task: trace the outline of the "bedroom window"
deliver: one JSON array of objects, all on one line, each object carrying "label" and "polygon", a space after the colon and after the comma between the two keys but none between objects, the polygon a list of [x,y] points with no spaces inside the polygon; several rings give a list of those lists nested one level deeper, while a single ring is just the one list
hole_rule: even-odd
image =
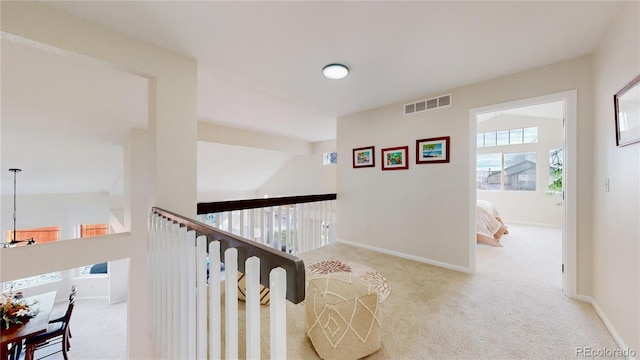
[{"label": "bedroom window", "polygon": [[477,190],[501,190],[501,184],[502,153],[490,153],[488,154],[477,154]]},{"label": "bedroom window", "polygon": [[522,153],[512,153],[504,154],[504,176],[503,180],[504,190],[532,191],[536,190],[536,152],[524,152]]},{"label": "bedroom window", "polygon": [[503,190],[532,191],[536,190],[536,152],[523,152],[521,153],[499,153],[477,154],[477,172],[476,177],[478,190]]},{"label": "bedroom window", "polygon": [[521,128],[504,130],[491,132],[479,133],[477,135],[477,148],[487,147],[513,145],[533,143],[537,143],[537,127],[529,127],[527,128]]},{"label": "bedroom window", "polygon": [[549,183],[547,194],[550,195],[556,193],[561,193],[563,189],[562,177],[563,159],[563,148],[555,149],[549,151],[549,165],[550,163],[549,172],[550,170]]}]

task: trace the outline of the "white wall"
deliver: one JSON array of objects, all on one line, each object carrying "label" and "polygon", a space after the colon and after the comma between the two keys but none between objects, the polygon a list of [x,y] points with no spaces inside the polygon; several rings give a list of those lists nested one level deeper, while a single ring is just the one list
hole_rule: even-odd
[{"label": "white wall", "polygon": [[[640,2],[628,2],[597,50],[594,60],[595,108],[595,135],[592,139],[595,151],[590,161],[594,161],[594,176],[595,185],[591,194],[593,198],[593,299],[626,345],[640,351],[640,252],[640,175],[640,143],[617,148],[615,142],[613,95],[640,73]],[[610,192],[605,191],[605,181],[610,178]]]},{"label": "white wall", "polygon": [[478,124],[477,129],[478,133],[527,127],[538,126],[538,143],[486,147],[477,149],[477,154],[493,153],[536,152],[537,171],[536,176],[536,191],[499,191],[477,190],[478,199],[492,202],[505,221],[534,224],[557,226],[561,226],[563,217],[562,206],[558,205],[562,201],[559,195],[548,196],[546,192],[549,181],[549,151],[563,147],[562,140],[562,119],[552,119],[538,118],[508,114],[503,114]]},{"label": "white wall", "polygon": [[[336,192],[336,165],[323,165],[323,154],[326,152],[336,152],[336,140],[318,142],[312,144],[313,152],[309,155],[298,155],[294,158],[282,169],[257,190],[258,197],[269,196],[269,197],[307,195],[334,193]],[[350,161],[350,159],[338,157],[338,162],[345,161]]]},{"label": "white wall", "polygon": [[144,43],[37,2],[2,2],[2,30],[10,34],[62,50],[61,53],[74,53],[101,61],[108,66],[149,78],[149,124],[148,141],[145,145],[149,150],[145,157],[139,157],[140,170],[134,175],[139,178],[131,180],[131,236],[126,236],[127,241],[104,241],[104,237],[93,239],[83,239],[78,248],[66,248],[75,244],[74,240],[30,247],[0,250],[3,270],[11,256],[20,253],[30,267],[42,261],[40,251],[48,250],[73,263],[76,257],[91,257],[81,253],[85,245],[95,245],[95,251],[105,251],[101,256],[114,255],[114,259],[130,258],[130,273],[128,334],[128,357],[133,358],[151,358],[153,352],[148,336],[143,335],[150,333],[149,325],[146,257],[147,241],[147,220],[150,203],[190,217],[196,218],[196,154],[197,120],[196,111],[197,65],[195,61]]},{"label": "white wall", "polygon": [[[109,223],[109,212],[111,201],[108,193],[87,193],[83,194],[54,194],[32,195],[18,195],[16,200],[17,214],[17,229],[57,226],[61,227],[60,239],[71,239],[79,236],[77,230],[80,224]],[[2,234],[13,229],[13,195],[1,197],[2,215]]]},{"label": "white wall", "polygon": [[[53,226],[60,226],[60,241],[79,237],[79,224],[109,223],[110,207],[119,203],[106,193],[86,193],[84,194],[57,194],[17,195],[17,228],[33,228]],[[40,285],[23,290],[27,296],[53,290],[58,291],[56,301],[66,301],[71,284],[78,285],[78,297],[107,297],[109,290],[109,278],[105,276],[77,277],[77,268],[65,267],[61,269],[62,280],[56,282]],[[13,228],[13,195],[8,196],[2,196],[1,202],[4,216],[2,220],[2,234]],[[1,275],[3,281],[14,280],[16,278],[9,278],[10,272],[4,270]],[[93,264],[87,261],[81,263],[82,266]],[[37,275],[33,274],[21,276],[22,277]]]},{"label": "white wall", "polygon": [[[339,159],[351,159],[352,148],[375,145],[377,159],[375,168],[352,169],[351,161],[339,161],[337,177],[338,201],[338,239],[387,250],[459,269],[468,269],[471,238],[469,207],[470,201],[469,180],[470,146],[475,146],[476,138],[470,139],[469,110],[476,108],[576,89],[578,93],[578,151],[581,155],[577,168],[579,208],[578,213],[578,248],[581,255],[578,264],[578,292],[590,293],[591,262],[590,257],[591,225],[590,206],[592,168],[589,155],[592,151],[592,106],[591,57],[587,56],[434,94],[429,94],[395,104],[339,118],[337,140]],[[443,164],[415,164],[415,140],[439,136],[451,136],[451,162]],[[380,171],[380,148],[409,145],[410,165],[408,170]],[[403,104],[452,92],[452,106],[408,116],[403,115]]]}]

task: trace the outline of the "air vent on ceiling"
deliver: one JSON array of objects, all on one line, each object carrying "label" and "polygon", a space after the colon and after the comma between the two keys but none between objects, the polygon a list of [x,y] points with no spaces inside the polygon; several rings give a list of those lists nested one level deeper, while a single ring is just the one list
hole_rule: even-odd
[{"label": "air vent on ceiling", "polygon": [[406,104],[404,106],[404,114],[408,115],[420,112],[436,109],[438,108],[451,106],[452,102],[451,100],[452,94],[447,94],[436,97],[419,101],[414,103]]}]

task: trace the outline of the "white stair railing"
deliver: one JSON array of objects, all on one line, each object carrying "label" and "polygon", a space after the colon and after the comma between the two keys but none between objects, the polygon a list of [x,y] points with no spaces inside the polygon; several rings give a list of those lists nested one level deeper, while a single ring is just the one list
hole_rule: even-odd
[{"label": "white stair railing", "polygon": [[[150,315],[153,327],[152,338],[157,356],[162,359],[207,359],[238,359],[239,335],[246,338],[246,358],[256,359],[261,357],[260,336],[270,336],[271,359],[286,359],[286,323],[287,271],[279,266],[271,269],[268,283],[270,290],[270,334],[260,334],[260,289],[261,257],[250,256],[242,266],[246,280],[246,334],[238,334],[237,273],[239,268],[237,248],[228,246],[230,241],[210,241],[206,235],[196,236],[196,231],[181,225],[156,213],[150,215],[149,243],[150,295]],[[224,244],[225,271],[225,298],[221,299],[221,288],[220,251]],[[264,260],[268,264],[274,262],[273,257],[283,256],[290,262],[292,256],[267,249]],[[296,259],[295,269],[305,269],[300,259]],[[301,302],[300,289],[295,289],[296,302]],[[224,333],[225,343],[222,344],[222,322],[225,329]],[[304,284],[304,270],[300,281]],[[222,314],[222,300],[225,310]],[[256,254],[261,251],[249,251]]]},{"label": "white stair railing", "polygon": [[[336,199],[328,200],[294,203],[296,197],[290,197],[292,203],[290,204],[214,212],[199,215],[199,220],[211,226],[255,241],[285,252],[295,255],[329,244],[335,240],[336,216]],[[245,200],[248,204],[251,200]]]}]

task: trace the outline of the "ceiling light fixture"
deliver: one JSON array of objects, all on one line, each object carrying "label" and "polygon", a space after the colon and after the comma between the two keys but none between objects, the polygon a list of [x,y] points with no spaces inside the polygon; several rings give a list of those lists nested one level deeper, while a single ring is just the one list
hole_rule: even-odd
[{"label": "ceiling light fixture", "polygon": [[348,75],[349,71],[348,67],[342,64],[333,63],[327,65],[323,67],[322,72],[325,77],[329,79],[335,80],[344,78]]}]

